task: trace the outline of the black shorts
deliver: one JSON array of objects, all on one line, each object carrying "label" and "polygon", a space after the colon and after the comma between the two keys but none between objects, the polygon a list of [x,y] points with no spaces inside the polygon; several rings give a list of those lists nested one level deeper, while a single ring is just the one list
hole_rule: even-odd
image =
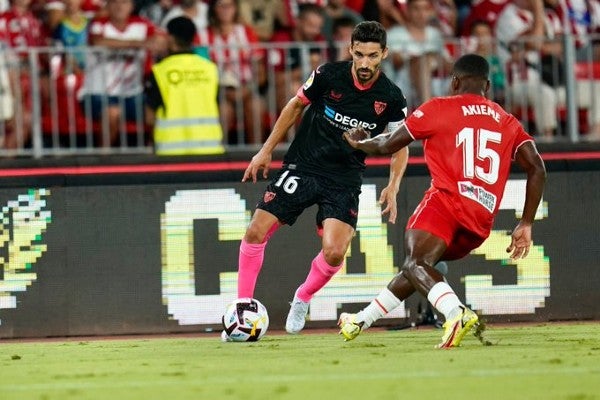
[{"label": "black shorts", "polygon": [[350,187],[340,185],[332,179],[283,168],[279,173],[268,185],[261,200],[256,207],[275,215],[283,224],[293,225],[300,214],[308,207],[317,204],[318,208],[316,222],[318,226],[322,226],[322,221],[327,218],[335,218],[356,228],[358,213],[360,187]]}]

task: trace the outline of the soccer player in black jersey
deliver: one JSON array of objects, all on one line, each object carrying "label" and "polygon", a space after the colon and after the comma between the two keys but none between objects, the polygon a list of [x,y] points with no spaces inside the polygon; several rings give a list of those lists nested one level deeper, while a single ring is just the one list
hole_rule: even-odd
[{"label": "soccer player in black jersey", "polygon": [[[386,31],[379,22],[366,21],[357,25],[352,34],[350,52],[353,60],[320,65],[283,109],[270,135],[258,153],[253,157],[244,174],[242,181],[251,180],[255,183],[261,168],[263,178],[267,178],[274,148],[286,138],[287,132],[298,120],[307,106],[294,139],[285,155],[283,167],[267,187],[262,200],[258,204],[249,226],[241,242],[239,256],[238,297],[253,297],[256,281],[263,262],[265,246],[273,233],[283,224],[292,225],[303,211],[314,204],[319,205],[316,220],[322,239],[322,249],[314,259],[306,280],[296,291],[286,323],[286,332],[294,334],[303,329],[311,297],[324,286],[341,267],[355,231],[366,153],[354,150],[344,139],[342,134],[352,127],[363,126],[375,135],[388,131],[393,132],[406,117],[406,100],[401,90],[383,74],[380,68],[382,60],[387,56]],[[405,148],[391,157],[391,171],[388,185],[381,193],[380,202],[386,206],[381,214],[389,214],[389,222],[395,223],[397,212],[396,195],[407,164],[408,152]]]}]

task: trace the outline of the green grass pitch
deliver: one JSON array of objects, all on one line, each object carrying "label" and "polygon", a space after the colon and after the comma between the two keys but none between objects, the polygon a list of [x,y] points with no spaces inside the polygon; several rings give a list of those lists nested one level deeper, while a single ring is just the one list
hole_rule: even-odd
[{"label": "green grass pitch", "polygon": [[484,347],[470,334],[459,349],[437,350],[433,348],[443,331],[426,328],[397,331],[367,330],[353,342],[344,342],[335,330],[291,336],[271,331],[257,343],[223,343],[214,335],[200,334],[196,337],[142,338],[99,340],[77,340],[30,342],[0,341],[0,400],[53,399],[99,399],[106,400],[129,399],[245,399],[326,399],[441,399],[445,400],[462,399],[550,399],[583,400],[600,399],[600,322],[497,326],[488,326],[487,338],[496,344]]}]

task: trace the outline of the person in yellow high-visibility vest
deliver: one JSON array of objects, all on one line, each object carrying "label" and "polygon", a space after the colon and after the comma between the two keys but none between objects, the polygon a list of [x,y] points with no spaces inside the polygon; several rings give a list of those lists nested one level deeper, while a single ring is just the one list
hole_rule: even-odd
[{"label": "person in yellow high-visibility vest", "polygon": [[169,55],[152,67],[152,73],[146,82],[146,122],[153,127],[153,133],[155,152],[159,155],[197,155],[224,154],[222,127],[220,123],[218,103],[218,70],[216,64],[209,60],[193,53],[192,47],[196,32],[196,27],[190,19],[182,16],[173,19],[167,24]]}]

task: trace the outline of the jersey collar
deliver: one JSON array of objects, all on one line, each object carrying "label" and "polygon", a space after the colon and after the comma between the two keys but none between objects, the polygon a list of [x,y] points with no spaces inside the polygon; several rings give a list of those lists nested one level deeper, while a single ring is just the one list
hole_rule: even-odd
[{"label": "jersey collar", "polygon": [[362,85],[357,78],[356,74],[355,76],[355,71],[351,63],[350,69],[353,80],[354,86],[359,90],[365,90],[370,89],[379,78],[380,74],[381,74],[381,70],[377,71],[374,78],[370,83],[366,85]]}]

